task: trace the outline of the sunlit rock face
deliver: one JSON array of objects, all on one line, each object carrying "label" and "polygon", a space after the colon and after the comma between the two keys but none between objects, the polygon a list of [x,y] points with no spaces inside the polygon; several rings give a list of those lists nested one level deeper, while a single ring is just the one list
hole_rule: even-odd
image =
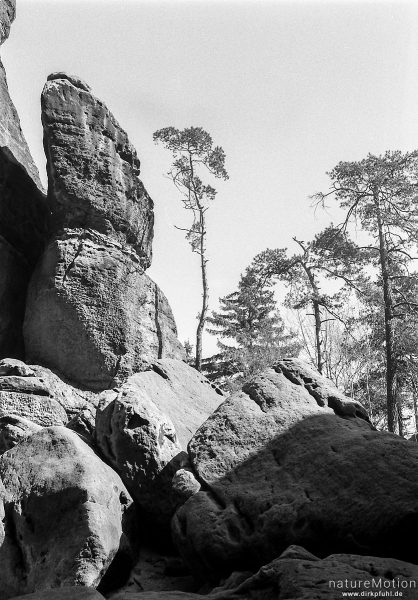
[{"label": "sunlit rock face", "polygon": [[188,442],[196,430],[218,406],[222,398],[198,371],[181,361],[169,359],[163,359],[154,362],[150,370],[133,375],[119,388],[103,392],[98,407],[96,417],[96,442],[102,454],[118,473],[137,504],[158,523],[168,527],[177,505],[201,487],[189,470],[186,450]]},{"label": "sunlit rock face", "polygon": [[78,78],[61,73],[51,75],[42,92],[42,115],[49,187],[48,200],[52,213],[52,228],[55,233],[65,228],[77,228],[92,229],[134,249],[143,268],[147,268],[151,264],[153,229],[153,203],[139,178],[140,164],[136,151],[130,142],[127,135],[104,104],[91,93],[88,86]]},{"label": "sunlit rock face", "polygon": [[72,381],[93,390],[107,389],[128,375],[145,369],[150,361],[160,358],[183,358],[183,349],[177,338],[177,332],[173,314],[166,298],[159,288],[143,271],[137,253],[104,235],[84,230],[66,230],[61,236],[50,242],[33,276],[28,295],[24,330],[27,358],[30,362],[42,364],[56,370]]},{"label": "sunlit rock face", "polygon": [[42,117],[48,176],[48,205],[51,211],[50,241],[32,279],[27,300],[24,335],[27,360],[48,366],[74,382],[93,390],[107,389],[131,374],[146,369],[152,360],[163,358],[183,358],[184,352],[178,340],[176,327],[171,309],[162,291],[144,272],[151,262],[153,230],[153,203],[139,178],[140,161],[127,136],[103,102],[93,96],[88,85],[77,77],[60,72],[50,75],[42,93]]}]

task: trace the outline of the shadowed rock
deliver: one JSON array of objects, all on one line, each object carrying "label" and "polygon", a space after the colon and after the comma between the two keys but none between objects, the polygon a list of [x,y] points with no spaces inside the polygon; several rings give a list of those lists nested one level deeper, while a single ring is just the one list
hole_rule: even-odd
[{"label": "shadowed rock", "polygon": [[[18,115],[9,94],[4,67],[0,60],[0,242],[0,356],[23,357],[22,325],[24,314],[24,300],[31,271],[43,248],[47,234],[47,208],[38,171],[34,163],[22,132]],[[15,2],[11,0],[0,0],[0,44],[8,37],[11,24],[15,16]]]},{"label": "shadowed rock", "polygon": [[291,546],[280,557],[265,565],[254,575],[247,572],[235,572],[220,586],[205,594],[177,591],[143,591],[136,593],[128,589],[111,596],[111,600],[196,600],[205,598],[212,600],[333,600],[344,597],[343,592],[363,594],[364,598],[370,590],[376,595],[380,589],[384,595],[389,589],[394,594],[400,592],[405,600],[416,600],[418,583],[418,569],[416,565],[388,558],[341,554],[329,556],[322,560],[300,547]]},{"label": "shadowed rock", "polygon": [[277,556],[290,544],[300,544],[321,556],[334,552],[352,552],[394,557],[415,562],[418,558],[414,541],[418,532],[418,512],[416,506],[418,483],[414,474],[418,464],[418,447],[392,434],[374,431],[365,417],[364,408],[347,398],[339,397],[334,410],[330,408],[334,394],[328,395],[331,383],[322,384],[318,374],[314,395],[311,388],[312,381],[299,381],[296,375],[301,365],[289,368],[290,362],[282,361],[275,368],[267,370],[222,404],[195,434],[188,447],[193,471],[203,487],[177,511],[173,521],[174,538],[183,556],[198,574],[209,577],[239,569],[253,569]]},{"label": "shadowed rock", "polygon": [[15,17],[16,11],[16,4],[15,0],[0,0],[0,45],[6,40],[9,35],[10,27]]}]

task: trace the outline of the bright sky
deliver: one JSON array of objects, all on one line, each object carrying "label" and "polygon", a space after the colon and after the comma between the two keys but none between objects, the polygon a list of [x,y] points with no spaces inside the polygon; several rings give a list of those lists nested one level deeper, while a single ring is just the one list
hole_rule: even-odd
[{"label": "bright sky", "polygon": [[[326,172],[341,160],[359,160],[369,152],[378,154],[388,149],[410,150],[418,147],[418,2],[301,2],[234,1],[50,0],[17,0],[17,18],[2,51],[11,93],[21,118],[22,127],[45,182],[39,97],[48,73],[61,70],[80,76],[90,84],[95,95],[105,101],[135,145],[142,162],[142,179],[155,202],[156,224],[153,264],[149,273],[167,295],[175,315],[181,340],[194,339],[201,294],[198,260],[174,225],[186,226],[188,217],[171,182],[163,177],[170,164],[170,153],[153,145],[152,133],[169,124],[179,128],[201,125],[226,152],[230,181],[217,184],[218,195],[208,214],[211,306],[215,310],[218,298],[235,289],[240,275],[254,255],[266,248],[292,246],[292,236],[307,240],[329,223],[332,215],[312,212],[308,196],[327,187]],[[204,349],[207,356],[216,350],[216,340],[208,335]]]}]

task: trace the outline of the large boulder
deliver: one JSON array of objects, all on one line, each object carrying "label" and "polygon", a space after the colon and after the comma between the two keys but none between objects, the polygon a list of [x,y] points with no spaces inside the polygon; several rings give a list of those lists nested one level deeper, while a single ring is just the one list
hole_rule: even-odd
[{"label": "large boulder", "polygon": [[[188,466],[187,455],[184,451],[192,434],[220,403],[221,398],[202,375],[186,364],[179,361],[166,359],[154,362],[151,370],[131,376],[119,389],[104,392],[96,414],[96,441],[102,453],[119,474],[139,506],[161,523],[168,522],[171,518],[178,500],[195,492],[200,487],[191,473],[183,468]],[[173,476],[180,468],[183,473],[182,481],[177,481],[176,492],[173,496]]]},{"label": "large boulder", "polygon": [[131,500],[118,475],[98,458],[92,450],[73,432],[61,426],[43,429],[4,454],[0,458],[0,478],[3,483],[2,501],[4,530],[0,525],[0,600],[6,600],[16,595],[75,585],[96,587],[124,542],[123,525]]},{"label": "large boulder", "polygon": [[77,78],[61,72],[50,75],[42,93],[42,117],[49,186],[48,191],[48,200],[52,213],[52,227],[56,233],[65,228],[93,229],[135,249],[142,267],[147,268],[151,262],[153,230],[153,203],[139,178],[140,163],[135,150],[124,131],[104,104],[91,94],[87,85]]},{"label": "large boulder", "polygon": [[27,360],[47,366],[74,382],[93,390],[107,389],[127,376],[143,369],[153,360],[160,358],[183,358],[183,349],[178,340],[175,322],[168,302],[159,288],[144,272],[136,253],[103,235],[87,230],[69,231],[50,243],[33,276],[28,295],[24,331]]},{"label": "large boulder", "polygon": [[362,553],[390,556],[413,562],[418,560],[415,539],[418,534],[418,481],[415,474],[418,464],[418,447],[393,434],[375,431],[368,421],[363,408],[357,403],[343,397],[316,373],[315,378],[301,376],[303,364],[292,361],[281,361],[276,367],[267,370],[222,404],[197,432],[189,444],[189,453],[194,473],[203,486],[203,490],[195,494],[178,510],[173,520],[174,539],[182,554],[197,573],[211,577],[239,568],[255,568],[279,555],[289,544],[300,544],[321,556],[336,552]]}]

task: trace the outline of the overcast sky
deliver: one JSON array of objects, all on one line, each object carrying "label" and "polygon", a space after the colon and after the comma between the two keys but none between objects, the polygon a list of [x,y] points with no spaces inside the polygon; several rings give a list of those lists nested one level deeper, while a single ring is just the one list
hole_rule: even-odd
[{"label": "overcast sky", "polygon": [[[80,0],[17,0],[17,18],[2,51],[12,97],[21,117],[22,126],[44,182],[45,176],[39,97],[48,73],[60,70],[79,75],[91,85],[94,94],[105,101],[138,150],[142,165],[142,179],[155,202],[156,224],[153,264],[149,273],[167,295],[175,315],[181,341],[194,338],[201,293],[198,260],[174,225],[187,226],[188,214],[183,211],[175,187],[163,176],[170,164],[169,153],[153,144],[152,133],[170,124],[176,127],[202,126],[225,151],[230,181],[217,185],[218,195],[208,214],[208,241],[211,308],[216,308],[218,297],[235,290],[240,274],[255,254],[268,247],[292,247],[292,236],[308,240],[339,214],[313,213],[308,196],[327,187],[326,173],[340,160],[358,160],[369,152],[379,154],[388,149],[410,150],[418,147],[418,2],[358,2],[202,1]],[[216,351],[216,341],[209,335],[204,348],[206,355]]]}]

